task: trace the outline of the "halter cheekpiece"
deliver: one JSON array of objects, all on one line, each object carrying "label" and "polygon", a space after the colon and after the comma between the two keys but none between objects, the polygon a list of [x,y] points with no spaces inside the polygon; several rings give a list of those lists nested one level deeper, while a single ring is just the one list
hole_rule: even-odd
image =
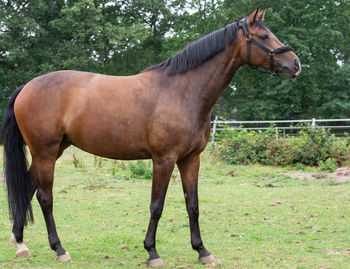
[{"label": "halter cheekpiece", "polygon": [[[248,31],[246,21],[247,17],[243,17],[240,22],[240,26],[246,39],[247,43],[247,61],[248,65],[255,69],[256,69],[260,72],[265,73],[269,73],[275,75],[278,73],[274,69],[274,57],[276,54],[285,53],[283,52],[293,51],[293,49],[289,46],[283,46],[274,50],[271,50],[264,45],[253,38],[251,36]],[[270,57],[270,72],[259,71],[258,66],[255,66],[251,65],[251,52],[250,54],[251,48],[251,44],[253,43],[259,48],[266,52]]]}]

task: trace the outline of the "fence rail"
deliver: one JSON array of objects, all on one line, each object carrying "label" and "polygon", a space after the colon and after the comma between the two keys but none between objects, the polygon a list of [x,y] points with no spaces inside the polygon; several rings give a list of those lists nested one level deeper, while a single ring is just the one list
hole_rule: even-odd
[{"label": "fence rail", "polygon": [[[269,129],[273,124],[276,131],[276,139],[286,139],[287,133],[288,131],[288,135],[296,135],[296,130],[300,130],[310,128],[316,128],[329,129],[338,136],[344,135],[344,133],[350,133],[350,119],[319,119],[311,118],[313,119],[293,120],[275,120],[253,121],[219,120],[217,115],[212,123],[212,129],[211,143],[214,144],[217,139],[216,136],[220,130],[224,129],[222,125],[228,126],[230,128],[236,130],[246,130],[250,131],[261,130],[265,130]],[[297,124],[301,124],[303,123],[309,123],[312,125],[310,127],[306,126],[292,126]],[[342,130],[342,134],[338,132]],[[327,124],[332,123],[331,126]],[[334,125],[337,123],[341,125]],[[288,126],[281,126],[283,125],[290,125]]]}]

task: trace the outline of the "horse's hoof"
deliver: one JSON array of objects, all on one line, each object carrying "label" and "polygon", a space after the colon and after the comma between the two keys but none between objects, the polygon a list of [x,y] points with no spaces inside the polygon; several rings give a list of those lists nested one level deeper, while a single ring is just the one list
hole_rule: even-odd
[{"label": "horse's hoof", "polygon": [[31,257],[29,250],[26,249],[26,250],[17,251],[15,255],[15,257],[22,257],[27,258]]},{"label": "horse's hoof", "polygon": [[70,253],[65,253],[65,254],[58,256],[56,256],[56,260],[66,262],[71,262],[72,260],[69,254]]},{"label": "horse's hoof", "polygon": [[146,262],[147,266],[152,267],[150,268],[155,268],[159,267],[164,266],[164,264],[161,258],[155,258],[157,259],[147,260]]},{"label": "horse's hoof", "polygon": [[216,262],[216,261],[213,255],[208,255],[210,256],[199,257],[198,260],[200,263],[205,264],[215,264]]}]

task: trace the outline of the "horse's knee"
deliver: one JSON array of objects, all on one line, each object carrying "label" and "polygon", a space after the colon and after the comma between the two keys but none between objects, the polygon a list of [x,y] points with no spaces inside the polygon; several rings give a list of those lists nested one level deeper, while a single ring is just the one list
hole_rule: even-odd
[{"label": "horse's knee", "polygon": [[187,207],[187,211],[190,218],[193,219],[198,219],[199,217],[199,212],[198,205],[191,205]]},{"label": "horse's knee", "polygon": [[150,208],[151,215],[151,219],[152,218],[157,220],[160,219],[161,215],[162,215],[163,205],[164,202],[158,201],[154,202],[153,202]]}]

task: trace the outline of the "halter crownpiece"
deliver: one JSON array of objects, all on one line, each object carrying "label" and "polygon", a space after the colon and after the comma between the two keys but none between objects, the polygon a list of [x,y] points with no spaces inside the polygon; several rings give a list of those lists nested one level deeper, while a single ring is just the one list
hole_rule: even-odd
[{"label": "halter crownpiece", "polygon": [[[246,39],[247,43],[247,61],[248,65],[257,70],[263,73],[270,73],[276,75],[277,73],[274,69],[274,57],[276,54],[285,53],[283,52],[293,51],[293,49],[289,46],[283,46],[274,50],[271,50],[264,45],[253,38],[251,36],[249,33],[246,22],[247,17],[243,17],[240,22],[240,26]],[[250,56],[251,47],[251,43],[253,43],[259,48],[266,52],[270,57],[270,72],[266,72],[258,70],[258,66],[255,66],[251,65]]]}]

